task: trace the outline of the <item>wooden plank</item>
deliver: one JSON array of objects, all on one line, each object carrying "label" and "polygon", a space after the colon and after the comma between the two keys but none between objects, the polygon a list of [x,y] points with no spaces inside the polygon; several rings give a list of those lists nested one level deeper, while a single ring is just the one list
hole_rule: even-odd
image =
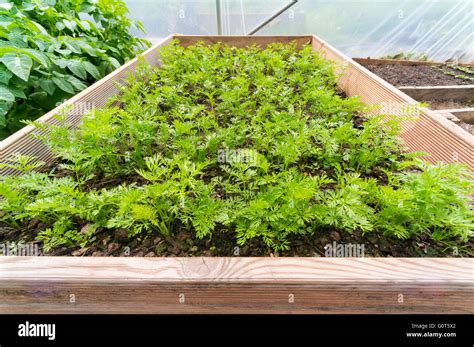
[{"label": "wooden plank", "polygon": [[469,100],[474,98],[474,85],[457,85],[453,86],[401,86],[397,88],[416,100],[421,101],[428,101],[432,100],[443,101],[457,101],[461,102]]},{"label": "wooden plank", "polygon": [[[361,58],[351,58],[356,62],[363,65],[422,65],[435,66],[453,64],[453,62],[441,62],[427,61],[407,60],[385,59]],[[464,63],[459,63],[455,65],[463,66],[467,66],[469,67],[474,66],[474,64]]]},{"label": "wooden plank", "polygon": [[[0,313],[282,313],[474,313],[474,291],[473,260],[457,258],[436,259],[388,258],[127,258],[0,257]],[[70,302],[73,294],[75,302]]]}]

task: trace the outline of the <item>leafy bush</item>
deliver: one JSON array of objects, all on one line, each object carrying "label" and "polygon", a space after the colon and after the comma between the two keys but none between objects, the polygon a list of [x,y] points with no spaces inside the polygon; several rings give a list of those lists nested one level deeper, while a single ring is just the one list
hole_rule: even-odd
[{"label": "leafy bush", "polygon": [[129,34],[130,27],[134,26],[142,30],[141,24],[126,18],[127,9],[122,0],[11,0],[0,5],[0,140],[22,127],[21,119],[34,119],[55,107],[59,103],[86,88],[89,84],[102,77],[136,55],[138,51],[149,45],[147,41],[135,37]]},{"label": "leafy bush", "polygon": [[[363,118],[364,107],[356,97],[345,98],[337,93],[333,65],[307,47],[297,51],[293,45],[274,44],[265,49],[256,48],[238,49],[220,45],[183,47],[174,44],[161,50],[163,66],[159,68],[141,65],[136,76],[130,76],[120,95],[110,100],[110,106],[86,114],[77,129],[71,130],[67,125],[47,126],[50,134],[40,137],[59,159],[52,171],[32,172],[35,166],[28,157],[20,156],[7,165],[25,173],[17,177],[3,177],[0,181],[2,220],[18,228],[33,219],[41,220],[45,227],[37,235],[47,248],[62,245],[73,246],[90,242],[96,229],[113,230],[124,228],[133,236],[157,232],[171,237],[177,230],[185,230],[199,238],[209,238],[219,232],[231,233],[239,246],[256,239],[276,250],[288,249],[291,237],[308,237],[331,229],[351,233],[356,230],[403,239],[425,234],[436,240],[466,241],[472,234],[474,216],[469,208],[469,197],[472,193],[470,173],[460,165],[428,165],[401,151],[396,135],[398,127],[396,121],[383,122],[381,117]],[[79,231],[84,222],[93,225],[86,233]],[[36,121],[36,127],[46,127]]]}]

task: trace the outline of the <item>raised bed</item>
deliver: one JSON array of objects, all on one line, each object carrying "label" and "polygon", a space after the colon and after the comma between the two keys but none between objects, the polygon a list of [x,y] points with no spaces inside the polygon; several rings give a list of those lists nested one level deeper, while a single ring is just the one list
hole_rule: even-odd
[{"label": "raised bed", "polygon": [[[293,258],[134,258],[0,257],[0,313],[278,313],[469,313],[474,311],[472,260],[458,258],[443,259],[373,258],[369,259]],[[177,37],[184,46],[201,41],[208,43],[221,42],[240,47],[254,44],[265,45],[271,42],[286,42],[311,43],[314,49],[323,52],[326,57],[341,64],[341,76],[337,85],[349,96],[359,95],[366,104],[382,105],[382,112],[406,116],[407,105],[417,104],[414,100],[314,36],[225,37],[172,35],[142,55],[149,63],[160,64],[159,48]],[[403,131],[401,135],[409,149],[425,151],[432,155],[427,160],[451,162],[460,161],[474,169],[473,138],[440,115],[428,109],[423,108],[410,115],[418,118],[418,122],[410,121],[402,122]],[[112,94],[117,93],[116,83],[121,82],[128,72],[135,69],[138,60],[133,60],[67,102],[73,108],[67,112],[71,126],[77,124],[84,111],[92,105],[100,108]],[[18,152],[35,156],[44,161],[52,161],[51,155],[45,146],[31,137],[34,128],[26,127],[0,144],[0,163]],[[44,123],[53,124],[57,108],[41,118]],[[15,174],[5,169],[2,174]]]},{"label": "raised bed", "polygon": [[[402,123],[402,131],[401,136],[409,150],[430,152],[429,161],[462,162],[474,169],[474,155],[472,149],[474,145],[474,139],[461,129],[437,113],[425,108],[418,109],[410,115],[407,111],[407,105],[418,104],[415,100],[371,72],[356,62],[341,53],[324,41],[314,36],[260,36],[256,37],[236,36],[199,36],[171,35],[141,55],[145,60],[154,64],[159,64],[159,56],[157,48],[168,43],[174,38],[178,38],[184,46],[200,41],[209,42],[223,42],[228,44],[242,47],[253,43],[264,45],[273,42],[290,42],[295,40],[301,44],[311,42],[314,49],[320,51],[329,59],[341,64],[341,68],[344,72],[339,79],[338,85],[348,96],[359,95],[364,103],[382,106],[382,113],[402,114],[405,118],[408,115],[419,118],[419,122],[407,121]],[[73,108],[68,112],[68,120],[72,126],[77,124],[82,114],[93,106],[99,107],[117,92],[116,83],[122,81],[129,71],[134,71],[137,64],[137,59],[131,61],[69,100],[61,106],[41,117],[40,121],[53,124],[57,121],[53,118],[63,107],[68,106]],[[47,147],[30,136],[35,130],[32,126],[27,126],[0,143],[0,161],[4,161],[13,154],[19,152],[31,155],[46,162],[51,160],[51,156]]]},{"label": "raised bed", "polygon": [[[473,123],[465,118],[458,118],[449,112],[449,109],[470,108],[474,107],[474,74],[465,72],[452,67],[448,63],[383,59],[370,59],[356,58],[355,60],[373,72],[391,83],[404,93],[414,99],[420,102],[427,102],[429,108],[435,110],[440,110],[439,114],[453,121],[466,131],[472,135],[474,130]],[[469,64],[458,64],[464,69],[471,69],[472,71],[473,66]],[[463,78],[452,76],[454,75],[462,76]]]}]

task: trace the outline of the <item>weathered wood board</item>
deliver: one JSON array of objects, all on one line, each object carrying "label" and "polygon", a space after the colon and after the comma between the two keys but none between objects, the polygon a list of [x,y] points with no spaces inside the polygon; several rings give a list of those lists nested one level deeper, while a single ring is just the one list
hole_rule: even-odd
[{"label": "weathered wood board", "polygon": [[0,257],[0,313],[474,313],[474,291],[473,262],[466,259],[350,258],[144,258]]}]

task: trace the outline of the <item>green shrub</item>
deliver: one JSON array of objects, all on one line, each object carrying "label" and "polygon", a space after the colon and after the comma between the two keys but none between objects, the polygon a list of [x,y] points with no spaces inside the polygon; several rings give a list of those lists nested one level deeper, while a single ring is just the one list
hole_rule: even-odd
[{"label": "green shrub", "polygon": [[0,140],[22,127],[21,121],[35,119],[53,108],[59,103],[75,94],[132,58],[149,43],[130,34],[129,29],[133,26],[143,30],[140,23],[132,21],[126,17],[127,9],[122,0],[11,0],[0,4]]},{"label": "green shrub", "polygon": [[[47,126],[50,133],[39,138],[51,147],[59,162],[52,172],[34,173],[28,158],[21,156],[8,165],[26,173],[18,177],[3,177],[0,181],[2,220],[19,228],[33,218],[43,221],[45,228],[37,235],[46,247],[85,244],[93,239],[92,231],[79,233],[83,223],[107,230],[126,228],[132,237],[157,232],[172,237],[177,230],[189,232],[199,238],[209,238],[221,232],[231,233],[239,246],[257,238],[275,250],[287,250],[293,237],[309,237],[327,231],[375,233],[381,237],[405,239],[426,234],[436,240],[463,242],[473,233],[473,214],[469,207],[472,175],[460,165],[428,165],[401,151],[396,120],[384,123],[381,117],[363,118],[364,106],[356,97],[344,98],[337,93],[333,65],[307,47],[297,51],[293,45],[274,44],[265,49],[256,48],[238,49],[221,45],[184,47],[174,44],[161,50],[163,66],[159,68],[141,65],[136,76],[130,76],[120,95],[111,99],[109,106],[85,115],[77,129],[71,130],[65,125]],[[41,128],[45,124],[32,123]]]}]

